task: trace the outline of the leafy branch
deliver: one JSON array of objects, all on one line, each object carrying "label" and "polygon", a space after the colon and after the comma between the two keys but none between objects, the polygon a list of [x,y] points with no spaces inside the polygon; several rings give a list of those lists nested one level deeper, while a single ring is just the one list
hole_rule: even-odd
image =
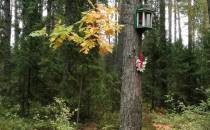
[{"label": "leafy branch", "polygon": [[[91,4],[92,8],[92,9],[89,10],[82,13],[82,19],[77,22],[69,26],[62,25],[60,21],[58,24],[57,23],[49,36],[50,46],[54,48],[58,48],[66,41],[72,42],[76,44],[76,45],[80,47],[80,52],[85,53],[83,54],[88,54],[90,50],[96,47],[100,48],[99,49],[99,53],[103,55],[112,52],[113,45],[111,45],[108,41],[107,37],[114,36],[121,30],[123,26],[119,24],[118,23],[118,22],[110,18],[112,14],[113,15],[114,15],[118,13],[116,8],[115,7],[107,6],[101,3],[94,5],[89,1],[87,1]],[[47,28],[42,29],[31,33],[30,36],[35,37],[43,36],[47,36],[46,29]]]}]

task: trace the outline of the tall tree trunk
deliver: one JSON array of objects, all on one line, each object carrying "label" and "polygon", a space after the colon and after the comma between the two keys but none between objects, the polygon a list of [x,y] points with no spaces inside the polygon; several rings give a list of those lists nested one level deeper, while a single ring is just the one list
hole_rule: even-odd
[{"label": "tall tree trunk", "polygon": [[169,41],[171,44],[172,34],[172,0],[167,1],[169,2],[168,5],[168,15],[169,21],[168,19],[169,25],[168,23],[169,27]]},{"label": "tall tree trunk", "polygon": [[138,45],[141,41],[141,35],[134,29],[133,24],[134,22],[133,13],[140,1],[138,0],[125,0],[121,3],[120,12],[120,23],[125,25],[124,29],[122,31],[119,36],[119,43],[124,45],[123,46],[123,55],[122,78],[121,99],[121,106],[120,110],[121,116],[121,130],[141,130],[142,123],[141,119],[142,121],[141,94],[140,76],[139,74],[136,70],[135,64],[136,60],[136,54],[138,47]]},{"label": "tall tree trunk", "polygon": [[5,3],[4,11],[5,15],[5,23],[4,26],[5,24],[4,28],[5,36],[3,43],[4,49],[4,72],[5,78],[9,78],[10,72],[10,39],[11,35],[10,37],[11,33],[11,19],[10,4],[10,0],[6,0],[4,1]]},{"label": "tall tree trunk", "polygon": [[[168,60],[167,59],[167,52],[168,54],[167,49],[166,39],[165,22],[165,0],[160,0],[160,30],[160,43],[159,48],[161,51],[160,50],[160,55],[158,63],[160,64],[159,69],[163,70],[167,69]],[[167,72],[165,71],[161,71],[159,74],[159,76],[161,80],[158,81],[159,90],[161,90],[161,97],[160,96],[158,100],[159,103],[157,104],[162,105],[164,104],[164,98],[162,98],[162,96],[166,95],[167,93]]]},{"label": "tall tree trunk", "polygon": [[[207,78],[205,79],[209,79],[210,79],[210,52],[209,54],[210,50],[210,43],[209,45],[210,41],[210,38],[208,38],[207,44],[205,46],[207,57],[207,69],[208,67],[207,74]],[[208,0],[208,8],[209,22],[209,28],[210,26],[210,0]],[[210,81],[208,80],[207,83],[207,87],[210,83]]]},{"label": "tall tree trunk", "polygon": [[165,44],[166,42],[166,38],[165,23],[165,0],[160,0],[160,39],[162,44]]},{"label": "tall tree trunk", "polygon": [[25,116],[29,116],[30,112],[30,99],[31,95],[30,97],[31,91],[31,70],[29,67],[27,78],[28,78],[27,81],[26,92],[25,99],[26,97],[25,101],[26,105],[25,103],[25,108],[26,112],[25,110]]},{"label": "tall tree trunk", "polygon": [[26,83],[27,79],[25,78],[27,78],[27,74],[25,73],[24,72],[23,76],[24,77],[19,79],[22,80],[22,84],[20,85],[21,95],[22,93],[21,98],[21,108],[20,106],[22,116],[25,116],[26,114],[26,110],[25,105],[26,107],[25,103],[26,105],[26,97],[25,93]]},{"label": "tall tree trunk", "polygon": [[47,0],[47,15],[46,28],[48,34],[49,34],[53,27],[53,20],[54,22],[53,15],[53,9],[52,11],[53,7],[52,9],[53,5],[53,0]]},{"label": "tall tree trunk", "polygon": [[203,10],[202,9],[202,14],[203,14],[201,18],[202,19],[201,26],[201,31],[200,29],[201,33],[201,37],[203,37],[203,38],[207,36],[208,34],[209,20],[208,16],[209,18],[208,13],[208,1],[204,1],[200,3],[197,4],[202,4],[199,6],[201,6]]},{"label": "tall tree trunk", "polygon": [[78,104],[77,109],[78,109],[77,112],[77,120],[76,118],[77,124],[78,124],[80,120],[80,116],[81,102],[82,93],[83,85],[83,78],[81,77],[80,76],[81,80],[80,78],[79,89],[80,87],[79,92],[78,99],[79,97],[78,102],[77,106]]},{"label": "tall tree trunk", "polygon": [[19,2],[16,0],[15,3],[15,9],[14,13],[15,11],[14,19],[15,33],[14,31],[15,35],[14,34],[15,38],[15,45],[14,45],[16,49],[19,38],[20,31],[19,24],[19,17],[18,13],[19,9]]},{"label": "tall tree trunk", "polygon": [[183,42],[182,41],[182,35],[181,22],[180,12],[178,4],[177,5],[177,11],[178,17],[178,21],[179,35],[179,41]]},{"label": "tall tree trunk", "polygon": [[208,7],[209,19],[209,25],[210,23],[210,0],[208,0]]},{"label": "tall tree trunk", "polygon": [[0,19],[4,18],[2,17],[3,15],[3,10],[2,12],[3,6],[3,1],[1,1],[0,4]]},{"label": "tall tree trunk", "polygon": [[[3,38],[3,31],[4,33],[3,29],[4,25],[2,24],[4,23],[3,20],[4,16],[3,18],[3,1],[1,1],[0,4],[0,64],[3,64],[3,59],[2,61],[3,57],[3,40],[2,42]],[[3,71],[3,68],[0,68],[0,71]]]},{"label": "tall tree trunk", "polygon": [[190,0],[188,0],[188,47],[191,51],[192,50],[193,44],[193,26],[192,19],[193,21],[192,14],[192,1]]},{"label": "tall tree trunk", "polygon": [[176,42],[177,38],[177,0],[174,0],[174,42]]}]

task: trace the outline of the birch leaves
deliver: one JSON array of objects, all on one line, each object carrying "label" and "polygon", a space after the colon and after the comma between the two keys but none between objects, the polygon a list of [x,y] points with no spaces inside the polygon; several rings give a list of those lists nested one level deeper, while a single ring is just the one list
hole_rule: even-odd
[{"label": "birch leaves", "polygon": [[[92,5],[92,9],[82,13],[82,17],[81,20],[72,25],[66,27],[66,26],[59,23],[59,24],[55,25],[55,26],[52,32],[49,36],[50,46],[54,48],[59,48],[66,41],[68,41],[74,43],[78,46],[80,47],[80,52],[87,54],[94,48],[97,47],[99,51],[100,54],[104,55],[112,52],[113,45],[108,42],[108,37],[113,36],[114,36],[121,30],[122,26],[117,23],[118,22],[113,19],[109,16],[117,14],[117,9],[114,7],[105,6],[105,5],[100,3],[95,5],[95,6],[91,4]],[[38,36],[42,36],[46,35],[46,30],[44,27],[42,30],[36,31],[29,34],[33,37]]]}]

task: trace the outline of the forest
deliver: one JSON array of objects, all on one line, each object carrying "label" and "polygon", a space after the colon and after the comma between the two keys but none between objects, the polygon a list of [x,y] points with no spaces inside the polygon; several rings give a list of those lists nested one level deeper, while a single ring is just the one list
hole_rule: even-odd
[{"label": "forest", "polygon": [[210,0],[0,0],[0,130],[210,130]]}]

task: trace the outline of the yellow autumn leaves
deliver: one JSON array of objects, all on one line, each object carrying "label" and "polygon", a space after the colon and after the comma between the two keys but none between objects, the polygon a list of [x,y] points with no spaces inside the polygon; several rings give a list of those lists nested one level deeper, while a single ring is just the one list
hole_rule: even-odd
[{"label": "yellow autumn leaves", "polygon": [[[115,20],[110,18],[111,15],[116,15],[117,11],[115,7],[110,7],[106,6],[103,4],[96,4],[94,7],[91,2],[91,4],[93,8],[87,11],[82,13],[82,16],[81,20],[74,24],[66,27],[65,25],[57,24],[54,28],[52,32],[49,37],[50,45],[54,48],[59,48],[64,42],[65,41],[69,41],[74,43],[78,46],[80,47],[80,52],[87,54],[89,53],[92,48],[98,47],[99,49],[99,53],[103,55],[112,52],[113,45],[111,45],[108,41],[108,37],[113,36],[114,36],[119,32],[123,25],[119,25]],[[40,31],[35,31],[37,32],[33,32],[31,36],[36,36],[41,35]]]}]

